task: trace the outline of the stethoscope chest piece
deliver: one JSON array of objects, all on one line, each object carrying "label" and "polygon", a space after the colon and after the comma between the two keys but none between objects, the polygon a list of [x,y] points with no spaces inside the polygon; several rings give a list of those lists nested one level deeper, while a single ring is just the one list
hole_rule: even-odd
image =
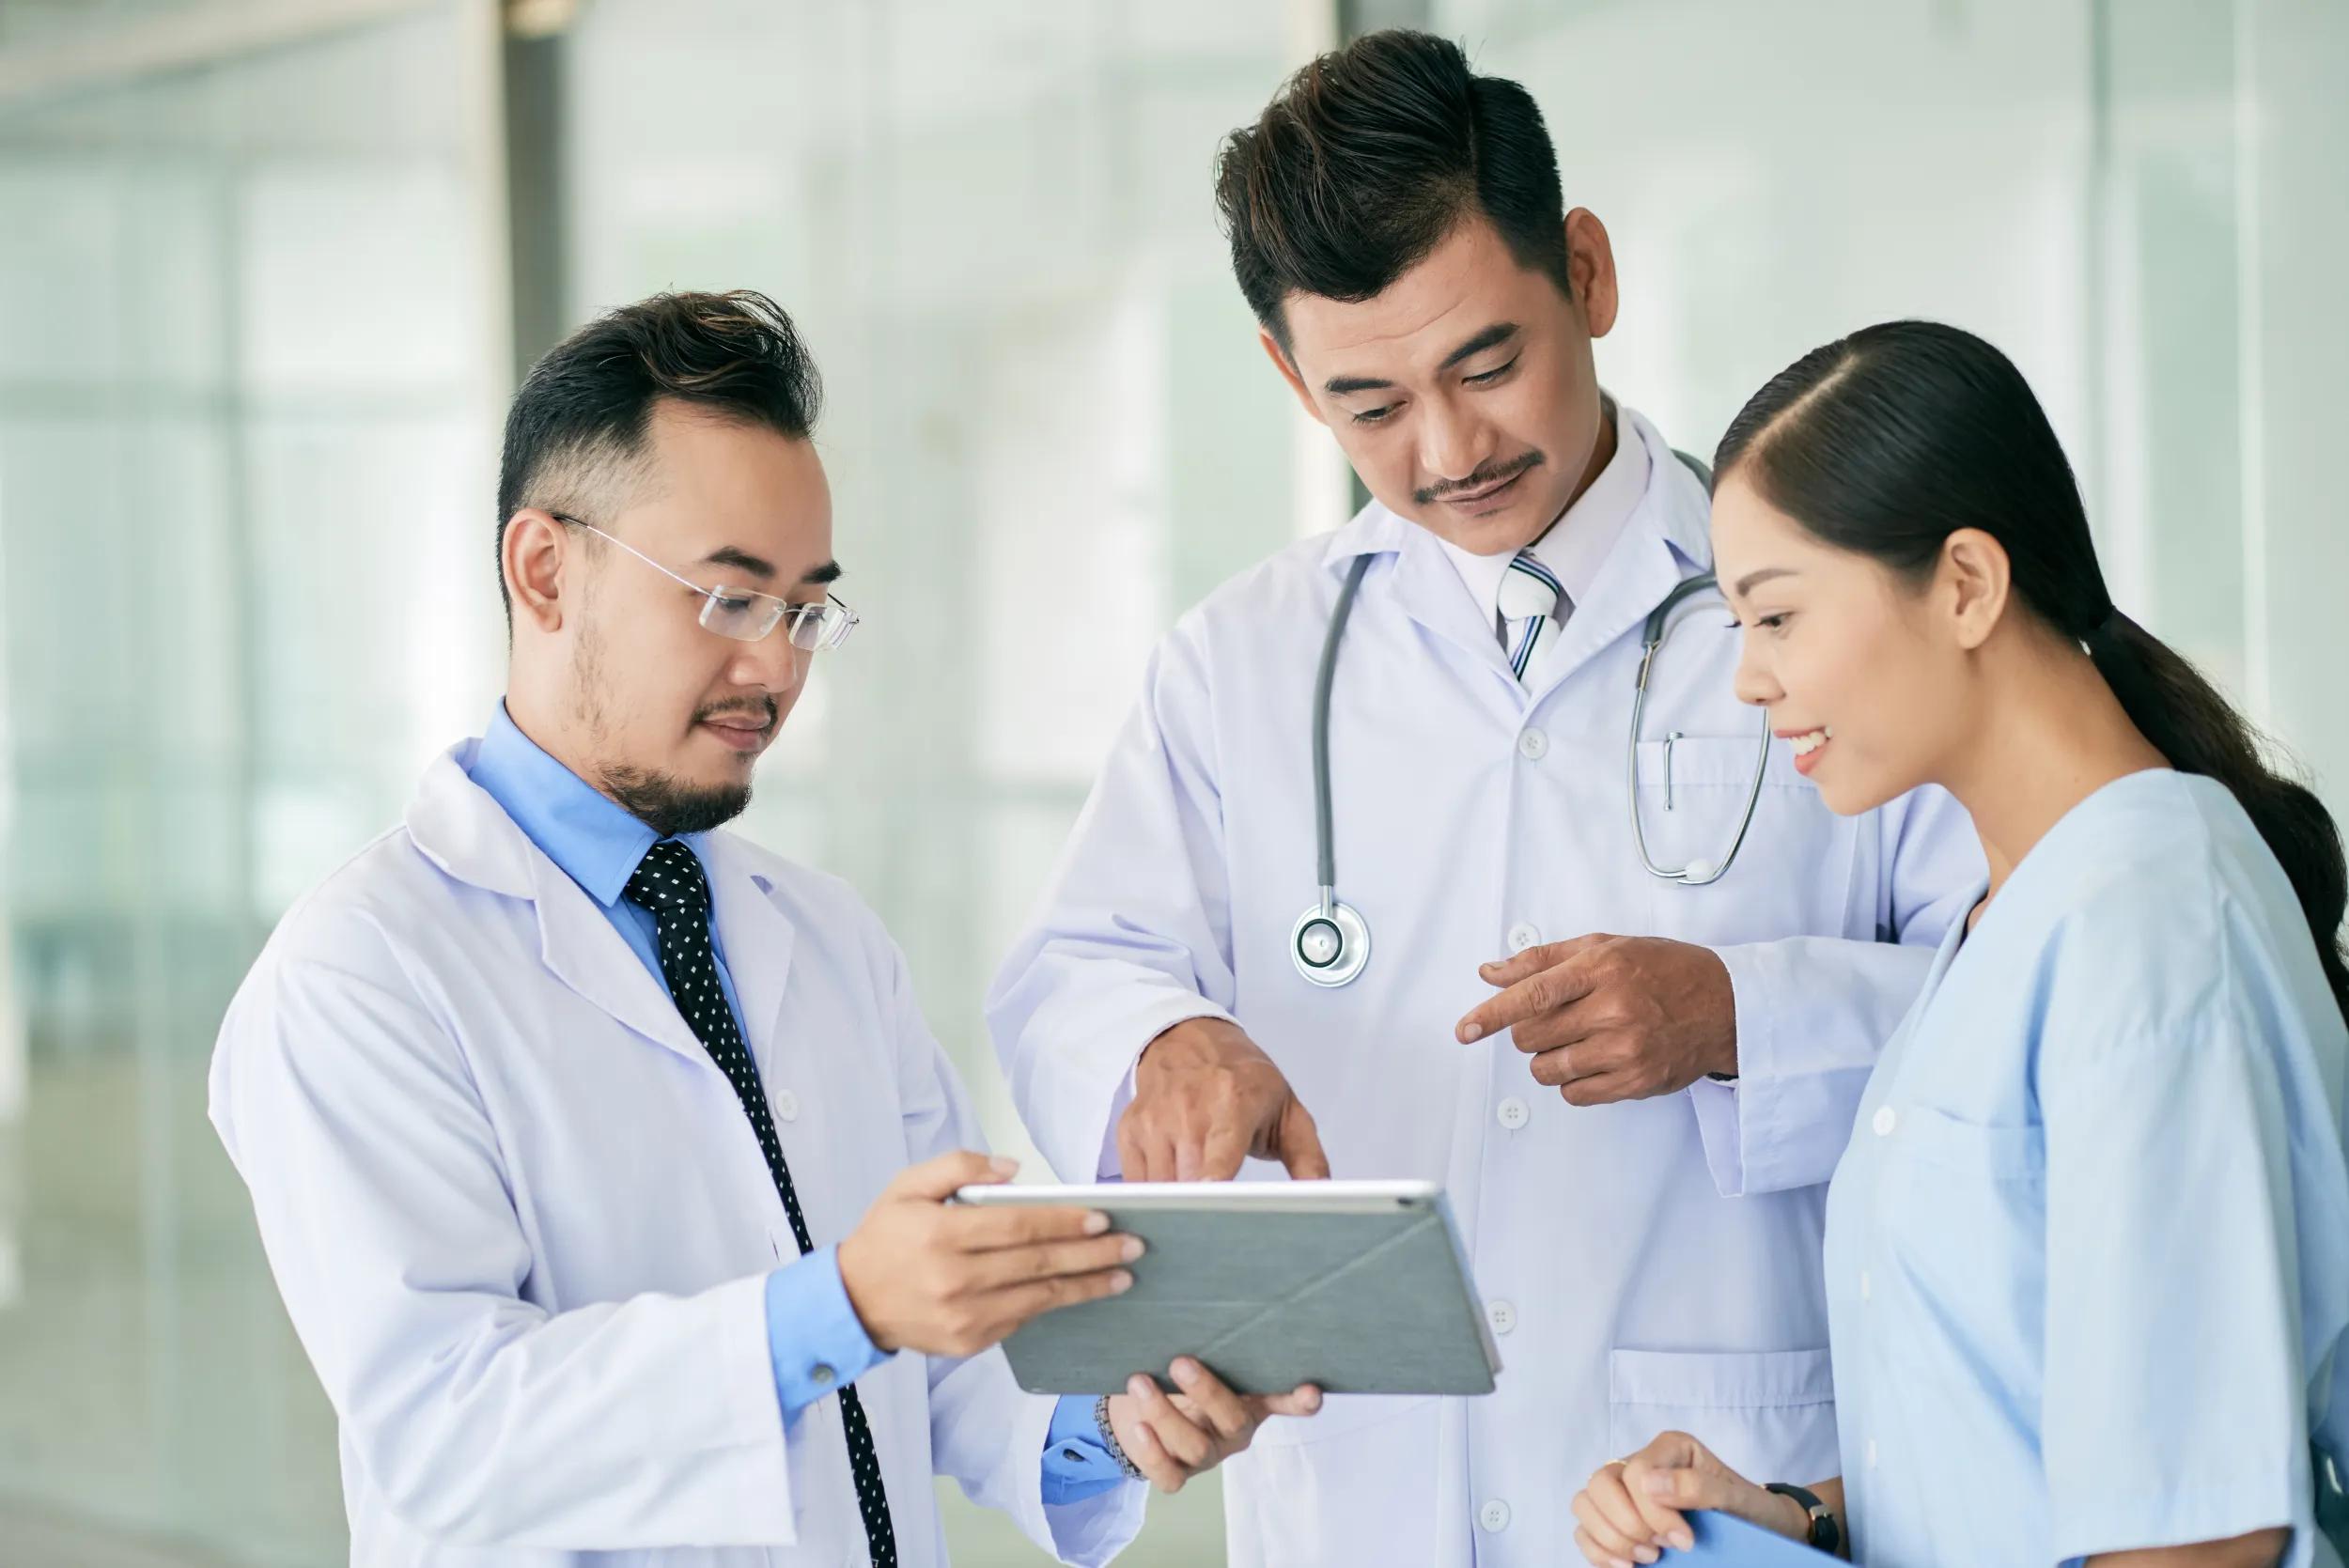
[{"label": "stethoscope chest piece", "polygon": [[1371,951],[1370,930],[1360,913],[1349,905],[1332,900],[1310,905],[1299,918],[1291,933],[1292,957],[1301,977],[1317,986],[1333,988],[1348,984],[1362,971]]}]

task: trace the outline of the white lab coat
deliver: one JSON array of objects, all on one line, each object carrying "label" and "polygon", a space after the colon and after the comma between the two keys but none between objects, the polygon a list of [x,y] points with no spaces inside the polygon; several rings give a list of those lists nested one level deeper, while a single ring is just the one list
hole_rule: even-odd
[{"label": "white lab coat", "polygon": [[[1717,885],[1691,889],[1649,877],[1635,857],[1626,814],[1626,747],[1641,623],[1678,581],[1710,561],[1706,494],[1647,422],[1626,410],[1621,432],[1649,446],[1649,487],[1584,598],[1521,685],[1435,536],[1374,504],[1334,536],[1301,541],[1225,585],[1180,621],[1154,655],[1139,706],[1109,757],[1034,927],[1009,956],[989,998],[990,1022],[1018,1105],[1045,1155],[1072,1178],[1115,1167],[1112,1118],[1138,1050],[1165,1027],[1195,1015],[1234,1017],[1271,1054],[1315,1118],[1336,1176],[1432,1178],[1449,1189],[1507,1366],[1488,1399],[1336,1398],[1312,1421],[1271,1421],[1226,1474],[1234,1564],[1554,1563],[1572,1553],[1570,1498],[1593,1468],[1672,1426],[1695,1430],[1744,1473],[1808,1482],[1835,1472],[1836,1448],[1819,1255],[1824,1191],[1877,1048],[1897,1025],[1982,867],[1968,821],[1947,795],[1926,791],[1854,820],[1834,817],[1777,745],[1745,849]],[[1595,931],[1672,937],[1716,947],[1734,980],[1742,1079],[1649,1101],[1578,1110],[1540,1085],[1505,1035],[1463,1048],[1452,1034],[1458,1017],[1491,993],[1476,966],[1518,945]],[[1658,864],[1720,857],[1747,795],[1760,718],[1731,692],[1739,640],[1717,597],[1700,596],[1657,665],[1640,758],[1641,802]],[[1308,985],[1289,959],[1290,927],[1316,893],[1310,711],[1318,650],[1347,567],[1373,554],[1337,667],[1330,738],[1338,886],[1374,935],[1368,970],[1342,990]],[[1674,731],[1672,810],[1666,810],[1662,737]]]},{"label": "white lab coat", "polygon": [[[405,818],[289,910],[226,1014],[212,1066],[211,1117],[252,1193],[268,1256],[294,1324],[337,1414],[354,1564],[863,1564],[866,1553],[836,1397],[805,1407],[786,1431],[770,1369],[762,1278],[796,1253],[786,1215],[734,1090],[605,914],[465,774],[470,740],[434,763]],[[720,938],[808,1225],[819,1244],[843,1237],[899,1168],[982,1139],[961,1085],[922,1022],[899,953],[848,889],[721,831],[709,838],[710,883]],[[860,1379],[906,1565],[946,1561],[930,1475],[949,1475],[1071,1562],[1103,1562],[1140,1525],[1141,1486],[1048,1511],[1041,1501],[1041,1451],[1054,1401],[1019,1391],[1000,1351],[960,1360],[903,1354]]]}]

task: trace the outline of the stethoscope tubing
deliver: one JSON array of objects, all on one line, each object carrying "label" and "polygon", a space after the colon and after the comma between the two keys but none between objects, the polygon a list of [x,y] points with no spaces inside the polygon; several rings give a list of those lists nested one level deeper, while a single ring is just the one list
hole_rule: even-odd
[{"label": "stethoscope tubing", "polygon": [[[1361,583],[1375,556],[1365,553],[1355,558],[1332,613],[1320,655],[1313,705],[1313,750],[1318,901],[1301,915],[1291,932],[1292,958],[1303,978],[1321,986],[1344,986],[1359,974],[1369,955],[1368,926],[1358,912],[1336,899],[1331,772],[1329,753],[1331,696],[1341,643]],[[1707,571],[1683,580],[1645,618],[1626,753],[1626,802],[1641,864],[1654,877],[1691,887],[1708,886],[1727,875],[1750,831],[1766,778],[1771,732],[1767,713],[1763,713],[1755,766],[1736,832],[1718,865],[1697,860],[1676,871],[1657,865],[1648,850],[1639,801],[1639,749],[1650,675],[1657,653],[1672,629],[1672,613],[1691,596],[1718,588],[1717,576]],[[1325,927],[1336,942],[1328,959],[1318,962],[1307,955],[1305,938],[1317,927]]]},{"label": "stethoscope tubing", "polygon": [[[1647,846],[1639,799],[1639,751],[1650,675],[1655,656],[1672,631],[1671,613],[1694,594],[1718,590],[1717,575],[1707,571],[1683,580],[1645,619],[1626,753],[1626,800],[1638,854],[1645,870],[1654,877],[1690,887],[1709,886],[1727,874],[1750,829],[1766,777],[1771,733],[1767,711],[1761,715],[1759,744],[1749,792],[1736,833],[1719,862],[1693,862],[1676,871],[1656,864]],[[1667,806],[1672,797],[1667,780]]]},{"label": "stethoscope tubing", "polygon": [[1361,583],[1374,556],[1365,554],[1356,557],[1342,588],[1327,631],[1318,664],[1313,708],[1313,764],[1315,772],[1317,881],[1325,916],[1333,912],[1335,902],[1333,809],[1329,753],[1330,703],[1341,642]]}]

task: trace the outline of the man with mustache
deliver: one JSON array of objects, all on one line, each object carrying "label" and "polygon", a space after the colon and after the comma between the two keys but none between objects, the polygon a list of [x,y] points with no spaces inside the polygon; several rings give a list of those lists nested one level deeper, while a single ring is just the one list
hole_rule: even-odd
[{"label": "man with mustache", "polygon": [[[1525,89],[1472,71],[1457,46],[1420,33],[1378,32],[1308,66],[1224,149],[1219,191],[1237,276],[1273,368],[1341,443],[1374,500],[1334,535],[1300,542],[1219,588],[1162,641],[1036,923],[997,978],[989,1019],[1022,1115],[1064,1177],[1230,1178],[1253,1155],[1300,1176],[1415,1177],[1446,1186],[1505,1368],[1486,1400],[1334,1398],[1315,1421],[1268,1430],[1225,1482],[1235,1564],[1549,1564],[1572,1550],[1570,1500],[1584,1476],[1669,1427],[1693,1432],[1749,1475],[1829,1474],[1837,1449],[1819,1254],[1825,1188],[1877,1048],[1904,1014],[1981,869],[1964,814],[1932,792],[1838,819],[1735,698],[1737,637],[1717,594],[1681,600],[1653,663],[1642,653],[1647,619],[1710,562],[1707,489],[1653,424],[1601,391],[1593,349],[1617,314],[1615,256],[1597,216],[1564,207],[1555,149]],[[1335,883],[1317,865],[1314,712],[1326,666]],[[1358,975],[1318,921],[1326,883],[1373,938]],[[1354,593],[1334,667],[1322,663],[1334,615]]]},{"label": "man with mustache", "polygon": [[1241,1399],[1190,1358],[1112,1398],[1058,1400],[1021,1393],[995,1343],[1039,1312],[1126,1289],[1142,1246],[1084,1209],[989,1209],[949,1203],[961,1186],[1006,1180],[1011,1162],[988,1158],[965,1092],[922,1021],[901,955],[848,889],[725,831],[819,651],[839,645],[857,620],[836,598],[830,494],[814,442],[817,376],[786,316],[760,295],[665,295],[612,313],[549,352],[515,396],[506,429],[497,542],[513,642],[508,687],[486,731],[431,765],[403,821],[290,909],[230,1006],[213,1061],[211,1116],[244,1180],[288,1312],[337,1414],[355,1565],[556,1565],[612,1551],[662,1565],[944,1562],[931,1475],[951,1475],[1065,1561],[1103,1562],[1139,1527],[1143,1476],[1168,1491],[1246,1444],[1267,1413],[1308,1413],[1315,1393]]}]

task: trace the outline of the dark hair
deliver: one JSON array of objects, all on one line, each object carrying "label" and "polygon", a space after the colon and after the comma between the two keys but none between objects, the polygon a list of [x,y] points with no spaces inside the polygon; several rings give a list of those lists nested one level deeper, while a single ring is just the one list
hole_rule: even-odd
[{"label": "dark hair", "polygon": [[1872,557],[1913,579],[1930,576],[1952,532],[1975,528],[1996,538],[2010,558],[2014,592],[2027,610],[2054,631],[2082,644],[2131,722],[2177,770],[2215,778],[2234,795],[2285,871],[2302,907],[2336,1001],[2349,1015],[2349,978],[2339,939],[2349,886],[2340,831],[2310,788],[2268,768],[2256,732],[2190,663],[2114,607],[2101,572],[2075,474],[2043,410],[2018,369],[1995,347],[1964,330],[1927,321],[1896,321],[1870,327],[1809,353],[1760,390],[1733,421],[1715,456],[1716,478],[1733,474],[1826,543]]},{"label": "dark hair", "polygon": [[1253,126],[1231,133],[1219,160],[1217,194],[1239,287],[1259,321],[1285,347],[1289,339],[1282,303],[1292,291],[1347,302],[1371,299],[1428,255],[1473,213],[1488,219],[1520,266],[1546,273],[1572,298],[1560,179],[1554,148],[1532,96],[1514,80],[1474,74],[1459,45],[1426,34],[1398,29],[1374,32],[1309,63],[1291,76]]},{"label": "dark hair", "polygon": [[583,488],[642,457],[653,410],[663,398],[688,403],[800,441],[809,437],[822,398],[817,372],[788,315],[763,293],[744,291],[664,293],[612,311],[578,330],[537,362],[516,393],[506,422],[498,501],[499,582],[504,597],[503,539],[508,520],[524,505],[581,508]]}]

